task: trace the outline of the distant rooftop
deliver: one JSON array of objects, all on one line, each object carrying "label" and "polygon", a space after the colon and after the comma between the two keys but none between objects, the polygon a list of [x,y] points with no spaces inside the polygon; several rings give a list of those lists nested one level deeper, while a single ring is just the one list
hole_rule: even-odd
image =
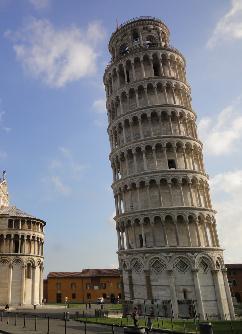
[{"label": "distant rooftop", "polygon": [[120,275],[120,271],[117,269],[83,269],[82,271],[78,272],[50,272],[47,277],[48,278],[72,278],[91,277],[99,277],[104,276],[108,277],[111,276],[115,276],[119,277]]},{"label": "distant rooftop", "polygon": [[228,269],[241,269],[242,271],[242,264],[225,264],[225,267]]}]

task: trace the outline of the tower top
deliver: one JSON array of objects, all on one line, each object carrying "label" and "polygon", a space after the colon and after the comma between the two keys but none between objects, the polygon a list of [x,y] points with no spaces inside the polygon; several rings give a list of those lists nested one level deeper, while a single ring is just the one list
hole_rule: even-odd
[{"label": "tower top", "polygon": [[9,202],[8,187],[7,181],[5,177],[6,173],[6,171],[3,171],[2,176],[2,178],[0,178],[0,208],[7,207],[9,206]]},{"label": "tower top", "polygon": [[151,43],[159,43],[161,46],[168,45],[169,41],[169,37],[170,33],[168,27],[158,18],[153,17],[149,16],[143,16],[134,18],[127,21],[120,25],[117,25],[117,29],[111,36],[109,43],[109,50],[113,58],[124,51],[124,44],[128,48],[141,44],[142,46]]}]

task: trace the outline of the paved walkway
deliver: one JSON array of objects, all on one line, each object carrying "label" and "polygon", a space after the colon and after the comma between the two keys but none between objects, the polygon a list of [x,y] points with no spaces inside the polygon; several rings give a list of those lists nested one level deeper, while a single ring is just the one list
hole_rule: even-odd
[{"label": "paved walkway", "polygon": [[[58,319],[49,319],[49,332],[48,329],[48,318],[37,318],[36,325],[36,332],[35,329],[35,319],[33,318],[26,317],[25,324],[24,328],[24,318],[17,318],[15,326],[15,317],[4,317],[2,322],[0,320],[0,333],[9,334],[71,334],[85,334],[84,324],[77,321],[71,320],[66,322],[66,330],[65,327],[65,321]],[[104,326],[89,324],[87,324],[87,334],[95,334],[99,333],[106,334],[113,334],[124,333],[122,328],[115,327],[113,332],[111,326]]]}]

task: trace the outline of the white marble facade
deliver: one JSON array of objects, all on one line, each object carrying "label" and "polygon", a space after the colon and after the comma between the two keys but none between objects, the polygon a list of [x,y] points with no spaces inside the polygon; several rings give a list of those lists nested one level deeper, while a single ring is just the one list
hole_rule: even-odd
[{"label": "white marble facade", "polygon": [[43,295],[43,259],[44,231],[45,222],[44,221],[26,213],[9,204],[7,182],[4,178],[0,180],[0,305],[20,306],[21,305],[36,305],[42,303]]},{"label": "white marble facade", "polygon": [[186,78],[185,59],[179,51],[169,45],[169,30],[159,19],[143,17],[128,21],[117,29],[110,38],[109,48],[112,58],[105,71],[104,77],[107,99],[107,107],[109,123],[108,128],[111,149],[110,158],[113,174],[113,187],[116,209],[116,224],[118,239],[118,251],[120,267],[122,271],[124,297],[126,304],[136,305],[143,310],[149,306],[153,313],[166,316],[199,316],[202,320],[208,317],[234,319],[234,312],[223,257],[223,252],[219,244],[215,216],[211,201],[207,174],[204,167],[201,141],[197,137],[196,115],[191,106],[191,90]]}]

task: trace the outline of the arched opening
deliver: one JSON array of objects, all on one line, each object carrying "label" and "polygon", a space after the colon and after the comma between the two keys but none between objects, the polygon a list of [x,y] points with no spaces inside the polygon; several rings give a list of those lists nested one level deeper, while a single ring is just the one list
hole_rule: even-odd
[{"label": "arched opening", "polygon": [[125,43],[124,43],[120,45],[119,50],[120,55],[124,55],[128,53],[129,49],[127,44]]},{"label": "arched opening", "polygon": [[30,263],[28,263],[26,269],[26,277],[27,279],[31,279],[32,277],[32,267]]},{"label": "arched opening", "polygon": [[183,299],[186,300],[188,299],[188,294],[186,289],[183,289]]},{"label": "arched opening", "polygon": [[137,30],[133,30],[132,34],[132,38],[133,42],[137,43],[138,41],[139,43],[139,34]]},{"label": "arched opening", "polygon": [[149,34],[146,38],[146,46],[149,48],[157,46],[157,41],[155,37],[156,36],[150,35]]},{"label": "arched opening", "polygon": [[157,55],[155,53],[152,57],[153,62],[153,66],[154,76],[161,76],[160,62]]}]

